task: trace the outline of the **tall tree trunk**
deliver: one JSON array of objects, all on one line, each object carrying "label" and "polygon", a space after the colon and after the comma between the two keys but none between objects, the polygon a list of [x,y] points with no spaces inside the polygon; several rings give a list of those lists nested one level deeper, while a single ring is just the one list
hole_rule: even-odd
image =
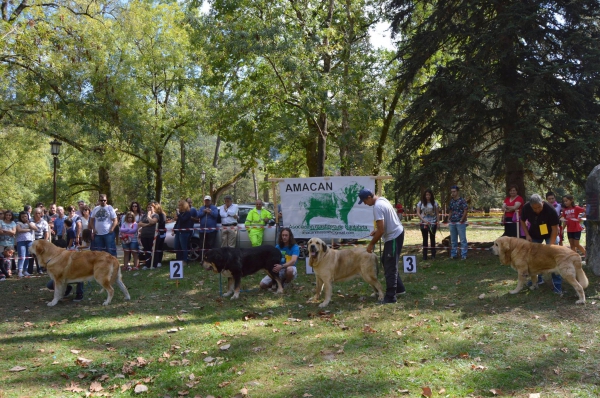
[{"label": "tall tree trunk", "polygon": [[113,203],[112,198],[111,183],[108,166],[100,165],[98,169],[99,182],[98,187],[99,185],[99,194],[107,194],[107,203]]},{"label": "tall tree trunk", "polygon": [[318,176],[317,169],[318,169],[317,152],[317,141],[315,137],[319,134],[318,128],[310,118],[308,121],[308,127],[310,132],[309,137],[305,145],[306,163],[310,177]]},{"label": "tall tree trunk", "polygon": [[184,192],[184,184],[186,173],[186,152],[185,143],[183,139],[180,139],[180,178],[179,185],[180,195],[183,196]]},{"label": "tall tree trunk", "polygon": [[152,169],[148,166],[146,166],[146,198],[148,202],[152,201],[154,200],[153,183],[153,178],[154,174]]},{"label": "tall tree trunk", "polygon": [[253,182],[254,194],[255,200],[257,200],[259,199],[258,192],[257,180],[256,173],[254,169],[252,169],[252,178]]},{"label": "tall tree trunk", "polygon": [[352,53],[352,44],[355,38],[354,27],[354,19],[351,12],[352,4],[352,0],[346,0],[346,16],[348,20],[348,25],[345,31],[345,48],[342,53],[342,58],[344,63],[343,74],[343,86],[344,88],[341,106],[341,117],[342,115],[340,138],[338,143],[340,158],[340,172],[342,176],[347,176],[352,175],[354,164],[355,166],[354,157],[350,157],[351,151],[351,145],[353,142],[350,129],[349,100],[352,84],[350,84],[349,73],[350,58]]},{"label": "tall tree trunk", "polygon": [[155,200],[160,203],[161,202],[163,185],[163,159],[164,153],[161,151],[156,151],[156,172],[155,195]]},{"label": "tall tree trunk", "polygon": [[268,174],[265,174],[264,180],[265,182],[265,187],[263,190],[263,198],[264,202],[270,202],[270,195],[268,182],[269,176]]},{"label": "tall tree trunk", "polygon": [[320,134],[318,135],[317,156],[317,162],[318,160],[317,169],[317,176],[325,176],[326,152],[328,120],[327,114],[325,112],[321,112],[319,116],[319,120]]},{"label": "tall tree trunk", "polygon": [[[398,81],[395,88],[394,95],[387,111],[387,113],[384,113],[385,117],[378,143],[376,151],[376,156],[375,163],[373,167],[373,175],[377,176],[380,172],[380,167],[383,161],[383,156],[385,144],[390,131],[393,119],[395,114],[395,110],[398,104],[402,91],[403,85]],[[385,99],[382,106],[385,108]]]},{"label": "tall tree trunk", "polygon": [[213,160],[212,164],[214,168],[217,168],[218,166],[219,158],[219,154],[221,142],[220,134],[219,136],[218,134],[215,146],[214,157],[213,155]]}]

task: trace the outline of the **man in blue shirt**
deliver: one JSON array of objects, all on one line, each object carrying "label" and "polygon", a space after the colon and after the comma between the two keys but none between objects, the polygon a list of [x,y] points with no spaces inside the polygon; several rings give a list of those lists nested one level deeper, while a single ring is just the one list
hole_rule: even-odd
[{"label": "man in blue shirt", "polygon": [[197,213],[200,225],[200,237],[202,240],[202,249],[206,250],[214,248],[214,243],[217,233],[216,233],[218,213],[218,208],[211,203],[211,196],[208,195],[204,197],[204,206],[198,209]]},{"label": "man in blue shirt", "polygon": [[468,207],[466,200],[460,196],[460,192],[458,186],[454,185],[451,188],[451,199],[449,205],[450,217],[449,222],[450,220],[451,248],[451,259],[457,259],[458,240],[460,237],[461,251],[461,260],[467,260],[468,246],[466,234]]}]

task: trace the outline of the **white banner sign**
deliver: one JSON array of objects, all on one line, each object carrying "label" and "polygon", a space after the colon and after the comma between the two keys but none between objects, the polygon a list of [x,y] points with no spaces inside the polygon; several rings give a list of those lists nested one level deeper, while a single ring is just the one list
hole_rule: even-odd
[{"label": "white banner sign", "polygon": [[324,239],[329,238],[354,239],[367,237],[374,228],[373,208],[364,204],[358,205],[358,194],[361,189],[369,189],[375,193],[375,180],[370,177],[314,177],[312,178],[295,178],[285,179],[279,183],[283,224],[291,229],[295,238],[307,238],[318,237]]}]

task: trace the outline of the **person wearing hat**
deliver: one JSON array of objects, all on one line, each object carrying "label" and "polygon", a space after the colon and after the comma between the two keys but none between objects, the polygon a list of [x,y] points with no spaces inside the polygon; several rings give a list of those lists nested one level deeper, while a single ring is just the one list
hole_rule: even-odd
[{"label": "person wearing hat", "polygon": [[203,250],[207,250],[213,248],[217,230],[218,208],[210,202],[212,201],[210,194],[204,197],[204,206],[197,209],[197,214],[201,229],[200,237],[203,237],[202,248]]},{"label": "person wearing hat", "polygon": [[367,252],[372,253],[376,243],[383,238],[384,244],[382,259],[386,282],[386,292],[384,298],[379,304],[388,304],[397,302],[397,295],[404,294],[406,291],[399,273],[399,260],[404,240],[404,229],[395,209],[387,199],[376,195],[370,189],[362,189],[359,193],[359,204],[363,203],[373,207],[373,212],[376,228],[371,234],[372,238],[367,248]]},{"label": "person wearing hat", "polygon": [[229,247],[236,248],[237,233],[238,229],[237,228],[238,214],[239,210],[237,205],[232,203],[232,199],[231,195],[226,195],[224,198],[224,204],[219,209],[219,215],[220,215],[223,228],[221,238],[221,247]]}]

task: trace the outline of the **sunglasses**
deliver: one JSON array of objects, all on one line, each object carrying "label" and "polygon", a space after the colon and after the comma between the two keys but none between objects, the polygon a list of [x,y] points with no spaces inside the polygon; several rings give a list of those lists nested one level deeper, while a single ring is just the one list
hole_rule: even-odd
[{"label": "sunglasses", "polygon": [[98,201],[102,202],[106,202],[108,200],[104,199],[102,201],[102,199]]}]

